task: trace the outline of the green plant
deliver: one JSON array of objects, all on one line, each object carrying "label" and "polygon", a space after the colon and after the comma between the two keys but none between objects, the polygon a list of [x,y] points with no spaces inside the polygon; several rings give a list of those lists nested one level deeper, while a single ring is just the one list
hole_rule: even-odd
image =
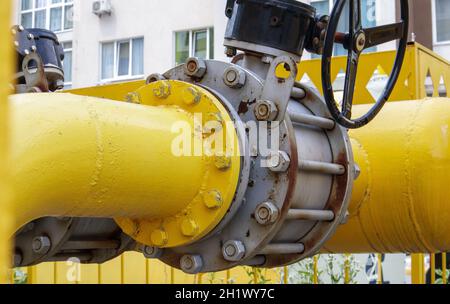
[{"label": "green plant", "polygon": [[13,278],[14,284],[27,284],[28,278],[28,277],[27,273],[26,273],[20,269],[14,269],[13,272]]},{"label": "green plant", "polygon": [[[436,277],[440,276],[439,277],[438,280],[437,278],[435,284],[444,284],[443,277],[443,271],[439,269],[440,270],[436,270]],[[450,284],[449,279],[450,281],[450,270],[447,270],[446,274],[447,280],[447,284]]]},{"label": "green plant", "polygon": [[266,277],[264,270],[260,268],[244,267],[245,270],[247,274],[250,279],[249,284],[267,284],[271,282],[271,280]]},{"label": "green plant", "polygon": [[[289,283],[294,284],[314,284],[315,275],[314,266],[315,263],[313,258],[308,258],[297,264],[291,267],[289,273]],[[321,282],[320,278],[323,272],[318,269],[317,277],[319,285]],[[320,256],[317,258],[320,259]]]}]

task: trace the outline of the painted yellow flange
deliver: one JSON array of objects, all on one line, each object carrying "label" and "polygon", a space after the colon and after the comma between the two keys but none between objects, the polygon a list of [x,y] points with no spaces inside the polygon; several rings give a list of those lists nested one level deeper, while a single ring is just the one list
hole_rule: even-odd
[{"label": "painted yellow flange", "polygon": [[[182,120],[178,126],[174,126],[173,131],[184,133],[184,139],[192,139],[192,145],[188,147],[182,146],[183,154],[189,153],[190,157],[201,158],[204,165],[201,169],[203,178],[200,183],[196,196],[186,203],[185,208],[165,217],[147,218],[115,218],[118,225],[128,234],[141,243],[151,246],[166,248],[188,245],[204,237],[214,229],[220,223],[227,213],[232,203],[240,174],[240,160],[237,135],[230,115],[218,99],[206,90],[196,85],[178,81],[158,81],[142,87],[135,92],[129,94],[127,98],[129,102],[145,105],[167,108],[176,108],[180,111],[191,113],[192,121],[188,123]],[[189,127],[193,129],[186,132]]]}]

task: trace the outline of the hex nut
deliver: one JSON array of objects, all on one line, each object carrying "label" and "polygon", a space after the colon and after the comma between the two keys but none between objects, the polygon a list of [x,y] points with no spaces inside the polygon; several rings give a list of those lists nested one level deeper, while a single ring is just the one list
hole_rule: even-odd
[{"label": "hex nut", "polygon": [[184,65],[184,71],[186,75],[195,78],[199,79],[203,77],[206,73],[207,69],[205,61],[201,59],[193,57],[187,59],[185,64]]},{"label": "hex nut", "polygon": [[162,256],[164,251],[163,249],[151,246],[144,246],[142,251],[145,258],[150,259],[158,259]]},{"label": "hex nut", "polygon": [[354,167],[354,180],[356,180],[360,177],[361,173],[361,169],[358,164],[355,164]]},{"label": "hex nut", "polygon": [[224,171],[230,168],[232,164],[232,160],[230,157],[226,156],[216,156],[214,160],[215,165],[217,169]]},{"label": "hex nut", "polygon": [[241,261],[244,257],[246,253],[245,245],[240,241],[239,241],[232,240],[225,243],[222,248],[222,252],[224,259],[230,262],[237,262]]},{"label": "hex nut", "polygon": [[205,193],[203,198],[205,206],[209,209],[215,209],[220,208],[223,204],[223,200],[222,196],[220,192],[216,190],[212,190]]},{"label": "hex nut", "polygon": [[45,236],[37,236],[39,237],[35,237],[32,242],[32,250],[37,254],[43,255],[47,254],[50,250],[51,246],[51,239]]},{"label": "hex nut", "polygon": [[246,74],[243,70],[236,67],[228,67],[224,72],[223,78],[224,82],[228,87],[233,88],[241,88],[245,85],[246,81]]},{"label": "hex nut", "polygon": [[151,236],[151,240],[153,243],[155,245],[160,247],[166,245],[168,241],[168,236],[166,232],[162,230],[156,230],[152,232]]},{"label": "hex nut", "polygon": [[181,231],[184,236],[188,237],[192,237],[196,235],[199,229],[197,222],[191,219],[184,219],[181,224]]},{"label": "hex nut", "polygon": [[257,120],[260,121],[274,121],[278,116],[279,111],[275,103],[265,100],[261,100],[259,101],[258,101],[254,109],[254,113]]},{"label": "hex nut", "polygon": [[186,255],[181,258],[180,263],[180,268],[186,273],[191,274],[195,274],[200,273],[203,267],[203,261],[201,256],[199,255]]},{"label": "hex nut", "polygon": [[267,160],[267,165],[272,172],[282,173],[286,172],[289,168],[290,164],[291,161],[289,156],[286,152],[282,151],[278,151],[277,153],[273,153]]},{"label": "hex nut", "polygon": [[149,84],[157,81],[166,80],[166,78],[162,75],[158,73],[154,73],[154,74],[149,75],[146,80],[146,84]]},{"label": "hex nut", "polygon": [[279,209],[279,208],[272,203],[270,202],[266,202],[261,204],[256,208],[255,214],[255,218],[257,222],[261,225],[267,225],[274,224],[278,219],[280,214]]}]

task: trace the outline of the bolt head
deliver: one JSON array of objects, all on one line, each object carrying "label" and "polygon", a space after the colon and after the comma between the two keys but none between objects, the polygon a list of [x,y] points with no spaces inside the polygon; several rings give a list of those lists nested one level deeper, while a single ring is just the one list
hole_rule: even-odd
[{"label": "bolt head", "polygon": [[146,80],[146,84],[148,84],[158,81],[166,80],[166,79],[163,75],[156,73],[154,74],[150,74],[152,75],[148,76]]},{"label": "bolt head", "polygon": [[232,262],[237,262],[241,261],[244,257],[246,253],[245,245],[240,241],[239,241],[232,240],[225,243],[222,248],[222,253],[225,260]]},{"label": "bolt head", "polygon": [[215,159],[215,165],[217,169],[225,171],[226,170],[230,168],[232,164],[232,161],[230,157],[226,156],[216,156]]},{"label": "bolt head", "polygon": [[153,93],[155,97],[162,99],[164,99],[168,98],[171,94],[171,87],[169,82],[167,81],[161,81],[156,88],[153,89]]},{"label": "bolt head", "polygon": [[203,266],[203,261],[201,256],[197,255],[186,255],[181,258],[180,262],[180,266],[182,270],[186,273],[191,274],[196,274],[198,273],[202,270]]},{"label": "bolt head", "polygon": [[223,80],[226,85],[232,88],[241,88],[245,85],[246,81],[246,75],[244,71],[236,67],[228,67],[224,72]]},{"label": "bolt head", "polygon": [[168,241],[168,235],[165,231],[161,230],[158,229],[158,230],[153,231],[151,235],[151,239],[152,243],[156,246],[161,247],[166,245]]},{"label": "bolt head", "polygon": [[237,55],[237,49],[232,47],[226,47],[225,50],[225,55],[228,57],[233,57]]},{"label": "bolt head", "polygon": [[254,113],[256,118],[260,121],[274,121],[277,117],[279,112],[277,107],[274,102],[263,100],[259,101],[258,101],[254,109]]},{"label": "bolt head", "polygon": [[270,202],[267,202],[260,204],[257,208],[255,212],[255,218],[257,222],[261,225],[268,225],[273,224],[278,220],[280,213],[279,208],[272,203]]},{"label": "bolt head", "polygon": [[291,161],[289,156],[286,152],[282,151],[279,151],[275,153],[271,153],[271,154],[267,160],[266,163],[269,168],[272,172],[282,173],[286,172],[289,168],[290,164]]},{"label": "bolt head", "polygon": [[189,105],[189,106],[198,104],[201,100],[202,96],[201,92],[200,92],[194,87],[187,87],[189,88],[185,88],[182,93],[183,102],[187,105]]},{"label": "bolt head", "polygon": [[185,74],[193,78],[201,79],[206,73],[207,68],[206,65],[205,61],[201,59],[193,57],[187,59],[186,63],[184,65],[184,70]]},{"label": "bolt head", "polygon": [[164,250],[163,249],[151,246],[144,246],[142,251],[145,258],[150,259],[157,259],[161,257],[163,253]]},{"label": "bolt head", "polygon": [[189,219],[184,219],[181,224],[181,230],[183,235],[187,237],[192,237],[196,235],[199,229],[199,227],[195,220]]},{"label": "bolt head", "polygon": [[50,251],[51,245],[51,241],[48,237],[44,236],[37,236],[39,237],[35,237],[32,242],[32,249],[35,253],[43,255],[48,253]]},{"label": "bolt head", "polygon": [[212,190],[205,193],[203,198],[204,202],[204,203],[208,209],[216,209],[220,208],[223,204],[223,200],[222,196],[220,192],[216,190]]}]

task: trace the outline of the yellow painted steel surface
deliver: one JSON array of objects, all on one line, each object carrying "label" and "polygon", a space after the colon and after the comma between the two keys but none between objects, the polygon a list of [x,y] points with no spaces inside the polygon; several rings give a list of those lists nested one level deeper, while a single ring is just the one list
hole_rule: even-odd
[{"label": "yellow painted steel surface", "polygon": [[[192,124],[191,114],[176,107],[158,107],[137,105],[68,94],[23,94],[10,97],[12,140],[11,157],[14,164],[12,178],[16,196],[14,202],[18,209],[16,229],[31,220],[45,216],[71,216],[114,217],[136,219],[151,219],[171,216],[183,210],[203,189],[205,176],[211,175],[207,158],[194,156],[177,157],[171,152],[172,143],[177,134],[172,132],[173,125],[180,121]],[[226,209],[234,196],[233,181],[226,179],[230,194],[223,192],[223,205]],[[231,171],[236,186],[240,164],[233,163],[237,168]],[[183,239],[189,243],[191,237]]]},{"label": "yellow painted steel surface", "polygon": [[7,282],[11,258],[11,250],[9,241],[9,237],[12,232],[12,222],[13,220],[10,202],[10,194],[8,182],[9,181],[8,174],[7,148],[8,140],[7,136],[8,120],[8,113],[7,96],[10,92],[9,84],[12,73],[13,60],[12,43],[9,43],[11,35],[10,30],[11,5],[10,1],[4,1],[1,6],[0,11],[0,102],[0,283],[5,283]]},{"label": "yellow painted steel surface", "polygon": [[[426,252],[441,252],[450,251],[450,230],[448,223],[450,217],[449,192],[448,182],[450,178],[450,98],[435,98],[417,101],[395,102],[388,104],[383,111],[372,124],[362,129],[349,132],[353,142],[356,161],[361,168],[362,173],[355,185],[355,190],[350,208],[350,217],[348,223],[340,227],[333,239],[326,244],[326,250],[333,252],[348,252],[357,253],[380,252],[384,253],[401,252],[421,253]],[[356,115],[367,111],[367,106],[357,106],[354,111]]]},{"label": "yellow painted steel surface", "polygon": [[[180,132],[182,142],[178,142],[170,138],[172,144],[152,139],[153,144],[171,147],[173,151],[165,151],[169,154],[180,153],[179,157],[190,163],[192,158],[199,162],[203,162],[203,168],[191,168],[188,172],[193,176],[183,176],[182,180],[170,179],[171,175],[177,172],[173,172],[163,178],[163,183],[172,182],[171,190],[183,194],[182,190],[187,185],[191,186],[189,196],[175,199],[186,203],[185,207],[175,212],[170,211],[167,216],[159,217],[117,218],[116,221],[124,232],[143,244],[161,247],[175,247],[194,242],[204,237],[220,223],[228,212],[236,192],[240,171],[240,152],[235,128],[226,110],[218,100],[209,92],[196,86],[181,81],[160,81],[143,86],[127,97],[131,102],[164,109],[175,108],[185,113],[190,113],[190,125],[185,125],[184,119],[172,124],[172,132]],[[149,204],[157,204],[166,209],[164,202],[165,196],[154,198]],[[202,183],[192,187],[190,179],[198,180]],[[172,165],[174,170],[179,170],[176,163],[171,164],[170,160],[161,159]],[[154,182],[158,188],[165,185],[158,185],[160,179],[156,178]],[[151,170],[164,170],[156,165]],[[189,143],[193,138],[195,142]]]}]

